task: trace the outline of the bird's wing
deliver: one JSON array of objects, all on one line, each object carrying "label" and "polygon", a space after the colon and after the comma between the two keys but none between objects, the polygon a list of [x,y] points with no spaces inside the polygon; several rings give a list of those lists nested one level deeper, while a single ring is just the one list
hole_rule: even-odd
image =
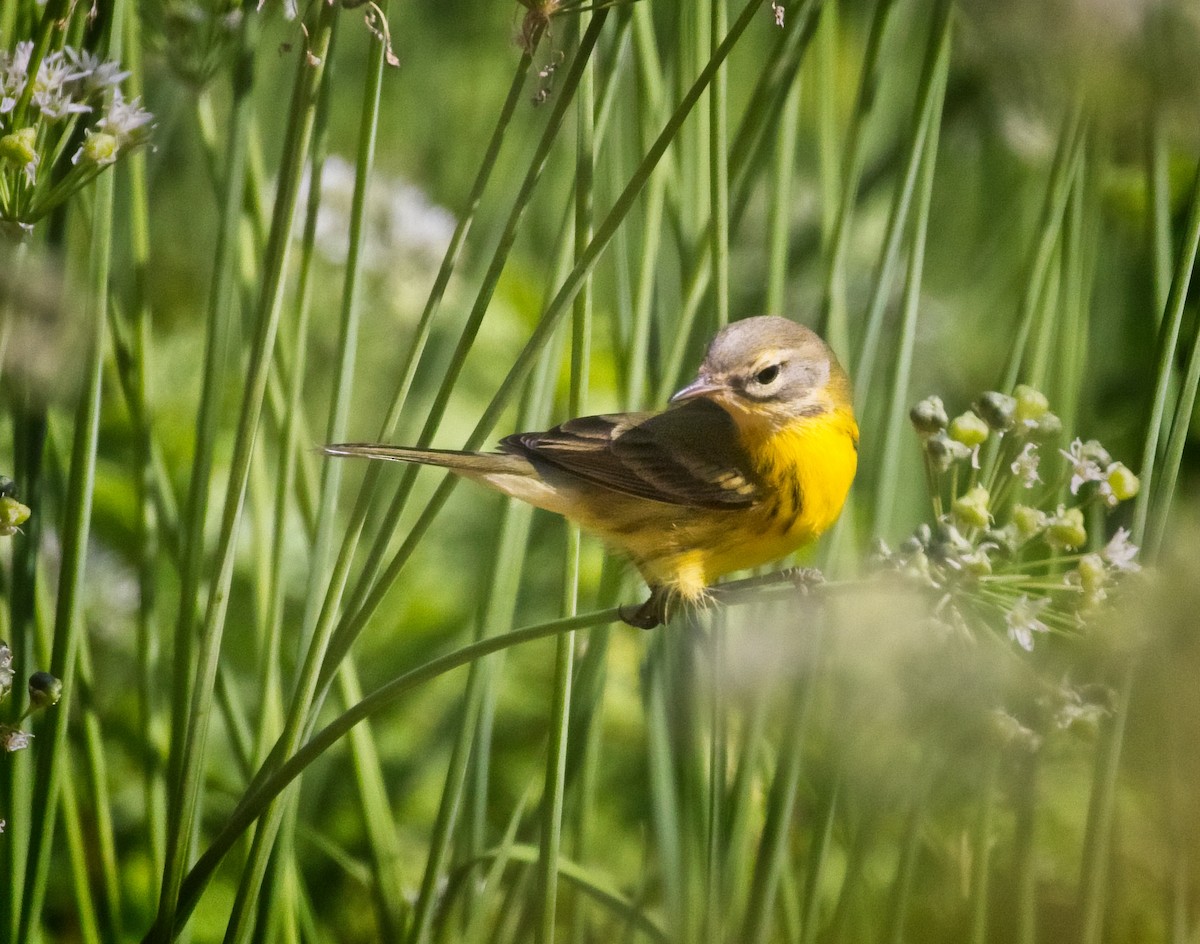
[{"label": "bird's wing", "polygon": [[502,440],[503,449],[550,465],[582,479],[614,491],[671,504],[720,509],[747,507],[758,498],[759,487],[748,456],[740,445],[734,420],[720,407],[702,398],[659,414],[616,414],[576,418],[546,432],[517,434]]}]

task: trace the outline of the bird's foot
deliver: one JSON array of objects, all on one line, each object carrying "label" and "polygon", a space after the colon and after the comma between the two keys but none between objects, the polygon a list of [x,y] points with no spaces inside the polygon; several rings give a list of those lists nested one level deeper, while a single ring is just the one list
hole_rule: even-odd
[{"label": "bird's foot", "polygon": [[812,567],[797,567],[788,569],[783,572],[797,590],[806,593],[819,587],[825,583],[825,578],[820,569]]},{"label": "bird's foot", "polygon": [[618,614],[623,622],[637,628],[648,630],[667,623],[670,617],[669,594],[664,587],[652,587],[650,597],[638,607],[622,606],[618,608]]}]

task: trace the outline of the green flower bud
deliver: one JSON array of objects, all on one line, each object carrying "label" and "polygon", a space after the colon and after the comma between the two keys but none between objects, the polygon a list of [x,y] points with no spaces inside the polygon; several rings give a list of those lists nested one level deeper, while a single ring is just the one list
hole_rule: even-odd
[{"label": "green flower bud", "polygon": [[1140,482],[1137,476],[1123,464],[1118,462],[1109,467],[1106,474],[1106,482],[1118,502],[1130,499],[1137,495],[1140,488]]},{"label": "green flower bud", "polygon": [[62,683],[58,678],[49,673],[38,671],[29,678],[28,689],[31,710],[38,710],[54,705],[60,700],[63,688]]},{"label": "green flower bud", "polygon": [[937,396],[931,396],[922,400],[912,407],[910,411],[910,420],[918,433],[922,435],[930,435],[946,427],[948,422],[947,414],[942,399]]},{"label": "green flower bud", "polygon": [[0,496],[0,536],[9,536],[15,533],[19,528],[30,516],[30,509],[10,495]]},{"label": "green flower bud", "polygon": [[1082,511],[1075,507],[1060,511],[1050,522],[1047,529],[1046,540],[1054,548],[1063,550],[1078,548],[1087,542],[1087,535]]},{"label": "green flower bud", "polygon": [[994,430],[1001,431],[1007,430],[1013,425],[1017,404],[1016,398],[993,391],[984,393],[974,405],[974,409],[983,420]]},{"label": "green flower bud", "polygon": [[935,469],[939,472],[946,472],[954,462],[968,459],[972,451],[962,443],[950,438],[943,429],[925,439],[925,449]]},{"label": "green flower bud", "polygon": [[1102,589],[1107,580],[1108,575],[1106,566],[1100,554],[1092,553],[1084,556],[1077,565],[1081,588],[1088,597],[1095,597]]},{"label": "green flower bud", "polygon": [[980,445],[987,440],[989,433],[988,424],[972,411],[968,410],[954,419],[949,425],[949,434],[952,439],[970,448]]},{"label": "green flower bud", "polygon": [[81,148],[82,155],[88,162],[99,165],[107,165],[116,162],[119,147],[119,142],[116,136],[105,132],[89,132]]},{"label": "green flower bud", "polygon": [[954,501],[951,509],[955,520],[959,525],[969,528],[986,528],[991,518],[988,506],[990,497],[987,489],[980,485],[976,485]]},{"label": "green flower bud", "polygon": [[1020,385],[1014,390],[1016,401],[1015,419],[1019,422],[1030,425],[1041,419],[1049,410],[1049,403],[1047,397],[1042,393],[1034,388],[1027,385]]},{"label": "green flower bud", "polygon": [[1039,509],[1017,503],[1012,509],[1011,519],[1017,530],[1019,537],[1023,540],[1027,540],[1037,535],[1047,526],[1047,515]]},{"label": "green flower bud", "polygon": [[36,152],[37,129],[33,127],[25,127],[0,137],[0,159],[22,169],[36,158]]},{"label": "green flower bud", "polygon": [[1047,441],[1058,438],[1061,434],[1063,429],[1061,420],[1055,413],[1047,412],[1035,421],[1031,429],[1031,435],[1041,441]]}]

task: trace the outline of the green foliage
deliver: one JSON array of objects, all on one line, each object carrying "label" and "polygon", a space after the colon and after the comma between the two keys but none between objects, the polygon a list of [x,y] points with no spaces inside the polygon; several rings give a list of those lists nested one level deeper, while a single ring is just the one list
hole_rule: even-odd
[{"label": "green foliage", "polygon": [[[1196,604],[1192,421],[1200,379],[1200,338],[1191,287],[1200,230],[1196,79],[1200,26],[1188,3],[768,0],[443,0],[425,3],[4,0],[0,18],[0,401],[13,435],[0,446],[0,639],[0,735],[16,752],[0,756],[0,944],[40,940],[525,942],[1188,941],[1196,936]],[[355,438],[480,449],[514,428],[542,428],[574,413],[659,407],[698,362],[705,340],[726,321],[769,310],[821,330],[853,374],[861,433],[859,478],[838,528],[798,562],[823,568],[749,577],[717,592],[715,607],[645,635],[615,622],[642,591],[586,534],[428,472],[320,460],[313,446]],[[23,692],[11,675],[45,665]]]}]

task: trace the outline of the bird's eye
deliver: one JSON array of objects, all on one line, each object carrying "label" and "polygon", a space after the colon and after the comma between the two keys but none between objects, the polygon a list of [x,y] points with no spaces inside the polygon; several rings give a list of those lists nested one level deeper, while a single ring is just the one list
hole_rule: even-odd
[{"label": "bird's eye", "polygon": [[780,365],[774,364],[765,368],[757,373],[754,378],[755,382],[760,385],[765,386],[769,385],[775,381],[779,375],[780,371]]}]

